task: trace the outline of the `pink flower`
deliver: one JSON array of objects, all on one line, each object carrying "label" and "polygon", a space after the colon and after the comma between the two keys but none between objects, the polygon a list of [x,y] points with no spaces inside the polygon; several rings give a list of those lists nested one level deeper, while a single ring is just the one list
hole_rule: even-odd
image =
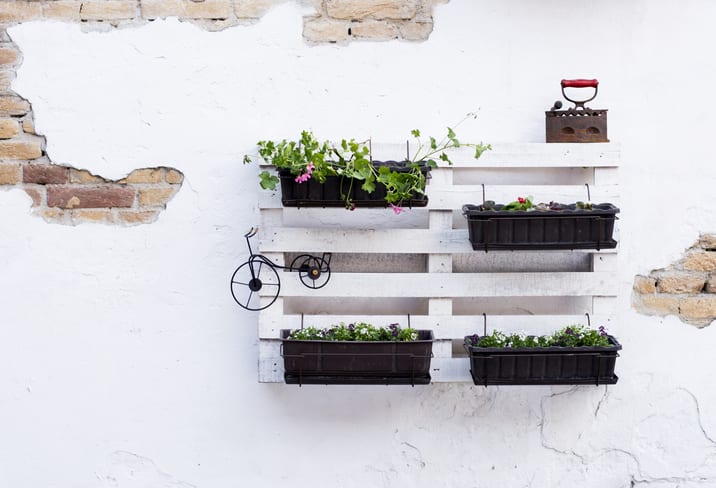
[{"label": "pink flower", "polygon": [[299,184],[304,182],[311,178],[312,173],[315,168],[315,166],[313,162],[309,162],[306,168],[306,172],[300,175],[295,178],[295,182],[299,183]]},{"label": "pink flower", "polygon": [[518,201],[520,204],[524,204],[526,201],[526,199],[522,197],[518,197]]},{"label": "pink flower", "polygon": [[391,202],[390,206],[396,215],[398,215],[406,210],[401,207],[393,205]]}]

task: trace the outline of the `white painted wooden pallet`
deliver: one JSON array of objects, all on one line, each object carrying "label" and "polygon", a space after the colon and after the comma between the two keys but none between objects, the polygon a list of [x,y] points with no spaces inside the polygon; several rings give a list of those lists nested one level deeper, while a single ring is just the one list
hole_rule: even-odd
[{"label": "white painted wooden pallet", "polygon": [[[460,345],[465,335],[482,332],[486,311],[487,329],[544,333],[574,323],[608,324],[612,317],[616,290],[617,250],[547,251],[553,260],[583,258],[588,263],[566,271],[537,270],[529,263],[546,252],[521,251],[472,251],[462,215],[458,212],[464,203],[482,203],[483,185],[487,199],[505,203],[519,196],[533,195],[536,201],[558,201],[566,203],[587,199],[587,187],[594,203],[609,202],[619,206],[618,169],[621,149],[614,143],[582,144],[498,144],[475,162],[470,151],[457,151],[451,155],[454,165],[434,170],[427,189],[430,205],[395,217],[390,209],[359,209],[352,213],[341,209],[283,209],[278,192],[264,192],[260,198],[259,252],[281,265],[297,254],[334,253],[330,282],[318,291],[303,286],[295,273],[281,273],[281,294],[273,305],[259,313],[259,382],[283,382],[283,361],[280,355],[280,330],[312,325],[320,326],[362,320],[381,325],[397,322],[406,325],[408,313],[413,328],[434,330],[435,337],[431,370],[432,382],[471,382],[468,360]],[[372,145],[374,159],[401,159],[405,153],[405,144]],[[507,252],[511,270],[483,271],[485,261]],[[402,269],[398,255],[426,255],[423,269]],[[459,255],[464,260],[479,258],[483,264],[467,271],[453,271],[453,258]],[[341,269],[340,258],[358,257]],[[378,271],[370,263],[388,263]],[[380,311],[372,306],[371,300],[381,302]],[[547,315],[543,312],[554,305],[555,309]]]}]

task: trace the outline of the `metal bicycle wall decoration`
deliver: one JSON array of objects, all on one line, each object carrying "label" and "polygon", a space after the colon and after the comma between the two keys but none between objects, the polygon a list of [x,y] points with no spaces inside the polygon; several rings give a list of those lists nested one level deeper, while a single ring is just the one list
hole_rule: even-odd
[{"label": "metal bicycle wall decoration", "polygon": [[[323,253],[321,257],[308,254],[299,255],[293,259],[290,266],[284,266],[274,263],[262,254],[253,253],[249,239],[257,234],[258,228],[252,228],[244,235],[249,252],[249,258],[235,270],[231,278],[231,292],[235,301],[243,308],[252,311],[257,311],[265,309],[272,305],[278,297],[281,287],[279,275],[276,269],[282,269],[291,272],[298,272],[301,283],[308,288],[317,289],[324,287],[330,279],[330,269],[331,253]],[[265,288],[265,294],[258,293]],[[266,299],[262,304],[261,295]]]}]

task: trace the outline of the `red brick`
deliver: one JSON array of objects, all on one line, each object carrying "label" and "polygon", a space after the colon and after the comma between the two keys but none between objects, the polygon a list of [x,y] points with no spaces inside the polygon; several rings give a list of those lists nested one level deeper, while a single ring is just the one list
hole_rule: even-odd
[{"label": "red brick", "polygon": [[64,184],[68,182],[69,172],[69,168],[67,167],[49,164],[27,164],[23,166],[23,183],[48,184]]},{"label": "red brick", "polygon": [[48,187],[47,204],[49,207],[72,208],[95,208],[132,207],[135,200],[135,190],[130,188],[115,186],[81,187],[52,187]]}]

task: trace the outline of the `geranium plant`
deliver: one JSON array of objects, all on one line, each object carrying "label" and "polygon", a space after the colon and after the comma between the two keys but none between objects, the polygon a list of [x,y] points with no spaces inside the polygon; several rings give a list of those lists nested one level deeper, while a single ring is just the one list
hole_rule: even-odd
[{"label": "geranium plant", "polygon": [[[280,141],[262,140],[257,143],[259,156],[265,161],[281,171],[287,171],[293,176],[296,183],[304,183],[312,179],[324,184],[328,176],[337,176],[348,182],[347,190],[341,189],[341,198],[347,208],[355,208],[351,196],[352,185],[359,185],[362,190],[370,194],[376,191],[376,185],[381,184],[385,189],[385,200],[397,214],[401,212],[400,205],[417,195],[423,195],[425,190],[426,174],[430,169],[437,167],[437,160],[452,164],[447,151],[454,148],[471,147],[475,149],[475,158],[479,158],[484,151],[491,149],[491,145],[466,143],[459,142],[453,128],[448,128],[446,136],[440,142],[433,137],[423,140],[420,131],[416,129],[410,132],[417,142],[417,150],[405,161],[399,164],[387,164],[373,161],[369,145],[365,142],[344,139],[338,144],[333,144],[327,141],[320,142],[312,132],[303,130],[298,141]],[[280,181],[278,177],[268,171],[261,171],[260,176],[260,186],[265,189],[274,190]],[[251,157],[247,154],[244,158],[244,163],[251,162]]]},{"label": "geranium plant", "polygon": [[529,196],[527,197],[517,197],[517,200],[503,205],[498,205],[492,200],[485,201],[480,207],[481,210],[523,211],[528,211],[532,210],[537,211],[560,211],[571,207],[578,210],[591,210],[594,205],[590,202],[585,202],[579,201],[571,205],[567,205],[552,201],[548,203],[533,203],[534,197]]},{"label": "geranium plant", "polygon": [[355,322],[347,325],[343,323],[326,328],[308,327],[292,331],[288,338],[290,340],[309,340],[332,341],[413,341],[418,339],[418,333],[415,329],[409,328],[401,328],[399,324],[391,324],[385,327],[376,327],[368,323],[362,322]]}]

